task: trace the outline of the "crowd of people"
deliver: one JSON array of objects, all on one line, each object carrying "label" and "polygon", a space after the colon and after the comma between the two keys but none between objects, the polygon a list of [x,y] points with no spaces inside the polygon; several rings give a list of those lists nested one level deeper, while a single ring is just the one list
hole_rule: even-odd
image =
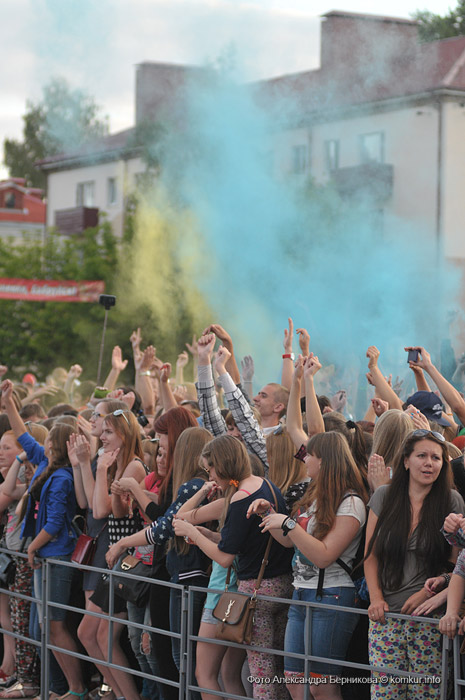
[{"label": "crowd of people", "polygon": [[[289,323],[284,335],[281,381],[268,383],[253,395],[254,360],[248,355],[238,364],[230,334],[215,323],[187,345],[193,362],[194,383],[183,379],[189,353],[180,353],[173,378],[171,365],[159,359],[153,346],[143,347],[139,328],[131,337],[135,375],[133,385],[118,386],[119,374],[128,367],[119,347],[113,348],[111,369],[102,387],[81,379],[81,367],[57,368],[40,386],[32,372],[15,382],[1,365],[0,474],[1,545],[12,561],[0,587],[0,626],[20,637],[3,634],[3,656],[0,666],[0,698],[170,700],[178,697],[177,683],[184,668],[182,649],[184,593],[190,585],[190,633],[202,639],[192,644],[191,677],[197,688],[186,695],[194,700],[214,700],[216,692],[254,698],[303,700],[306,686],[314,700],[349,698],[439,698],[443,638],[465,633],[461,612],[465,594],[465,467],[465,401],[456,384],[457,367],[439,370],[424,347],[406,347],[416,390],[409,397],[380,370],[378,349],[371,345],[366,352],[369,390],[365,414],[357,419],[348,411],[346,390],[331,385],[319,359],[311,350],[308,332]],[[221,624],[214,612],[226,583],[229,590],[258,596],[249,648],[213,643]],[[151,580],[138,597],[126,595],[104,570],[117,568],[123,559],[127,570],[136,570]],[[48,598],[49,688],[40,688],[41,658],[35,640],[41,640],[44,585]],[[73,567],[80,529],[93,539],[95,548],[90,565]],[[372,675],[343,668],[347,660],[372,665]],[[412,674],[408,682],[396,682],[398,670]],[[358,685],[340,680],[358,674]],[[300,354],[295,358],[292,348],[298,339]],[[369,616],[356,614],[364,606]]]}]

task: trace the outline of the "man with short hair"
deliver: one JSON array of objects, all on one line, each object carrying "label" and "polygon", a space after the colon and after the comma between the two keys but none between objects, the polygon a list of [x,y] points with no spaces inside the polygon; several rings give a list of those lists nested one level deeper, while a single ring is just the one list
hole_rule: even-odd
[{"label": "man with short hair", "polygon": [[272,433],[279,424],[280,418],[284,416],[286,412],[289,396],[289,390],[280,384],[275,383],[271,383],[264,386],[253,399],[255,406],[259,410],[261,418],[261,425],[264,435]]}]

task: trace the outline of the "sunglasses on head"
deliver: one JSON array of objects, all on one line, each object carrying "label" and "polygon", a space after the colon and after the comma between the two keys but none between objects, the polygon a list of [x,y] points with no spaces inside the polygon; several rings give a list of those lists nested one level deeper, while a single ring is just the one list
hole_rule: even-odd
[{"label": "sunglasses on head", "polygon": [[96,418],[100,417],[103,418],[107,415],[106,414],[102,414],[96,411],[93,411],[91,415],[91,418]]},{"label": "sunglasses on head", "polygon": [[433,436],[433,437],[441,442],[445,442],[445,440],[444,436],[440,433],[426,429],[419,429],[414,431],[413,431],[412,435],[416,437],[420,437]]},{"label": "sunglasses on head", "polygon": [[129,411],[126,411],[122,409],[118,409],[114,411],[110,414],[116,417],[121,416],[124,418],[128,425],[129,427],[129,421],[126,415]]}]

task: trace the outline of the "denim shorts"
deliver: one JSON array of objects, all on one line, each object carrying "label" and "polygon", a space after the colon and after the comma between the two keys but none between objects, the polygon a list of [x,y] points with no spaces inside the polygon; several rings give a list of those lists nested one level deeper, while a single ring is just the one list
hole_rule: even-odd
[{"label": "denim shorts", "polygon": [[[50,563],[48,568],[49,580],[49,602],[53,602],[68,605],[70,596],[72,581],[75,569],[57,564]],[[42,599],[42,567],[34,570],[34,593],[37,598]],[[49,619],[53,621],[65,620],[68,611],[64,609],[48,606],[48,611]],[[71,561],[71,554],[67,555],[50,556],[46,558],[55,561]],[[42,624],[43,620],[43,612],[41,603],[37,603],[37,607],[39,623]]]},{"label": "denim shorts", "polygon": [[207,623],[213,625],[217,625],[219,621],[213,616],[213,610],[208,608],[204,607],[201,618],[201,622]]},{"label": "denim shorts", "polygon": [[[350,640],[358,621],[358,615],[351,613],[334,610],[315,608],[308,608],[309,621],[307,637],[306,634],[306,606],[290,605],[285,637],[285,652],[325,657],[331,659],[344,661]],[[356,607],[356,592],[354,588],[346,587],[324,588],[322,600],[316,600],[316,589],[294,589],[293,600],[322,603],[326,605],[350,607]],[[343,665],[333,665],[329,663],[310,661],[308,665],[309,673],[321,675],[341,675]],[[305,670],[305,664],[303,659],[285,657],[284,664],[286,673],[303,674]]]}]

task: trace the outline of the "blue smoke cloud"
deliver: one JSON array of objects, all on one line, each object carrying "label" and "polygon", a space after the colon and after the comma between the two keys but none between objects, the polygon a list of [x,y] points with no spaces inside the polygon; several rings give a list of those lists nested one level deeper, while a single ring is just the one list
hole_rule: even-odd
[{"label": "blue smoke cloud", "polygon": [[214,319],[225,324],[237,342],[238,354],[251,353],[255,358],[258,382],[275,381],[280,373],[283,329],[292,315],[295,327],[305,326],[311,334],[311,348],[325,365],[335,363],[341,383],[343,367],[365,365],[364,356],[368,346],[375,343],[382,352],[381,364],[386,370],[406,375],[405,345],[421,344],[435,352],[438,348],[446,311],[457,294],[459,278],[441,258],[435,240],[428,239],[417,224],[388,217],[381,228],[369,201],[344,202],[330,186],[320,187],[312,183],[296,185],[292,175],[278,177],[273,162],[277,133],[296,105],[284,102],[273,113],[259,106],[253,89],[245,89],[227,75],[211,73],[210,79],[191,85],[184,134],[165,150],[164,172],[168,190],[175,191],[196,218],[204,243],[196,242],[197,265],[192,265],[193,246],[189,244],[189,231],[179,253],[188,257],[191,274],[218,316]]}]

